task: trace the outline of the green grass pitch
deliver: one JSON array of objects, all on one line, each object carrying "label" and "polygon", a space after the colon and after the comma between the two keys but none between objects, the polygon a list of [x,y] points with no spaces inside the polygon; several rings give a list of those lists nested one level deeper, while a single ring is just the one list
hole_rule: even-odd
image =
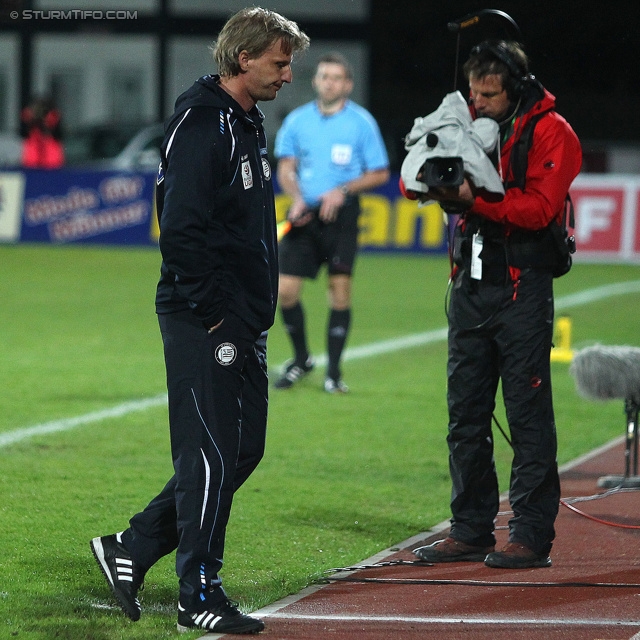
[{"label": "green grass pitch", "polygon": [[[227,592],[246,610],[254,610],[310,584],[330,568],[351,565],[448,518],[449,483],[446,444],[446,343],[440,338],[414,346],[346,360],[343,369],[352,393],[337,397],[322,393],[322,367],[290,391],[272,392],[266,458],[236,497],[229,527],[223,579]],[[129,517],[160,490],[171,473],[166,409],[161,400],[148,408],[77,425],[64,431],[15,439],[0,449],[0,638],[94,640],[175,637],[177,582],[171,555],[150,570],[142,596],[143,618],[132,624],[116,607],[88,547],[90,538],[126,528]],[[161,344],[153,304],[159,268],[158,250],[84,247],[0,246],[2,273],[0,280],[0,438],[31,428],[161,396],[165,391]],[[353,328],[348,347],[356,348],[445,328],[444,299],[448,273],[446,257],[365,255],[360,256],[354,282]],[[593,402],[579,398],[566,364],[552,364],[561,465],[624,433],[623,402]],[[561,309],[572,318],[574,348],[600,343],[639,345],[637,311],[640,306],[640,285],[632,291]],[[569,275],[556,281],[556,298],[616,283],[640,281],[640,266],[577,264]],[[325,280],[306,285],[305,298],[311,346],[316,355],[323,354],[326,317]],[[272,376],[290,353],[279,318],[268,340]],[[496,457],[503,491],[507,487],[510,452],[500,433],[496,433]],[[507,425],[498,397],[497,418]]]}]

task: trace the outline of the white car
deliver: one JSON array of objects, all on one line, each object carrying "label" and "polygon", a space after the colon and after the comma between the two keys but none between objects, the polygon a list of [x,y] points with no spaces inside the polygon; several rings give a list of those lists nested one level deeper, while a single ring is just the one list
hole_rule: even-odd
[{"label": "white car", "polygon": [[123,171],[157,171],[160,158],[160,148],[164,135],[163,124],[154,124],[142,126],[102,124],[88,126],[68,133],[63,140],[65,146],[66,166],[75,168]]},{"label": "white car", "polygon": [[164,126],[160,124],[154,124],[143,128],[130,140],[121,152],[114,157],[99,163],[99,168],[112,170],[151,171],[157,171],[160,161],[160,149],[164,136]]}]

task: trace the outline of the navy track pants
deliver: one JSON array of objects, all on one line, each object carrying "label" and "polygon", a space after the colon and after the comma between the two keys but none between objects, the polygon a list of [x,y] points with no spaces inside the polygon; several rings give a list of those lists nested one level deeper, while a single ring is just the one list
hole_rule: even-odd
[{"label": "navy track pants", "polygon": [[228,314],[220,327],[210,335],[189,310],[177,313],[158,315],[164,346],[168,390],[171,449],[175,473],[161,492],[144,510],[131,518],[130,527],[123,535],[123,542],[135,561],[147,569],[163,556],[176,549],[176,569],[180,583],[180,603],[188,612],[199,612],[225,597],[218,574],[223,562],[225,532],[234,494],[256,468],[264,453],[267,420],[268,386],[266,355],[266,332],[260,336],[233,314]]}]

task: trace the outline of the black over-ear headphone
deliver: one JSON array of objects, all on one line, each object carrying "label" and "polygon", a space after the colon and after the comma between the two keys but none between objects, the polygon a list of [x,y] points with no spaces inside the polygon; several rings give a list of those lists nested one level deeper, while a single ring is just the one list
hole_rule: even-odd
[{"label": "black over-ear headphone", "polygon": [[476,56],[486,52],[492,55],[505,65],[509,71],[510,81],[509,93],[516,97],[521,96],[530,77],[526,70],[519,65],[513,58],[506,46],[501,42],[491,42],[487,41],[477,45],[471,50],[471,54]]}]

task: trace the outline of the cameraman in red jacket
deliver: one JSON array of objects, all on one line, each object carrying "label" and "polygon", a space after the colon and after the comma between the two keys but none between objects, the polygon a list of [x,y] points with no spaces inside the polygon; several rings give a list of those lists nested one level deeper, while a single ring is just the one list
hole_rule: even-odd
[{"label": "cameraman in red jacket", "polygon": [[[453,251],[454,264],[449,310],[448,363],[449,455],[452,484],[450,536],[414,552],[420,559],[431,562],[483,561],[487,566],[505,568],[550,567],[549,553],[555,536],[554,523],[559,508],[560,490],[556,458],[557,446],[550,369],[553,323],[553,278],[569,271],[570,258],[562,227],[568,189],[581,167],[582,154],[579,140],[566,120],[555,111],[555,99],[529,72],[528,58],[519,44],[508,41],[485,41],[473,48],[463,70],[469,82],[472,116],[492,118],[500,125],[500,147],[496,163],[505,187],[505,197],[499,202],[488,202],[467,178],[461,186],[430,189],[428,196],[462,212],[456,228]],[[499,551],[495,550],[494,522],[499,506],[499,490],[493,454],[492,418],[499,381],[501,385],[514,453],[509,493],[513,514],[509,521],[509,543]]]}]

